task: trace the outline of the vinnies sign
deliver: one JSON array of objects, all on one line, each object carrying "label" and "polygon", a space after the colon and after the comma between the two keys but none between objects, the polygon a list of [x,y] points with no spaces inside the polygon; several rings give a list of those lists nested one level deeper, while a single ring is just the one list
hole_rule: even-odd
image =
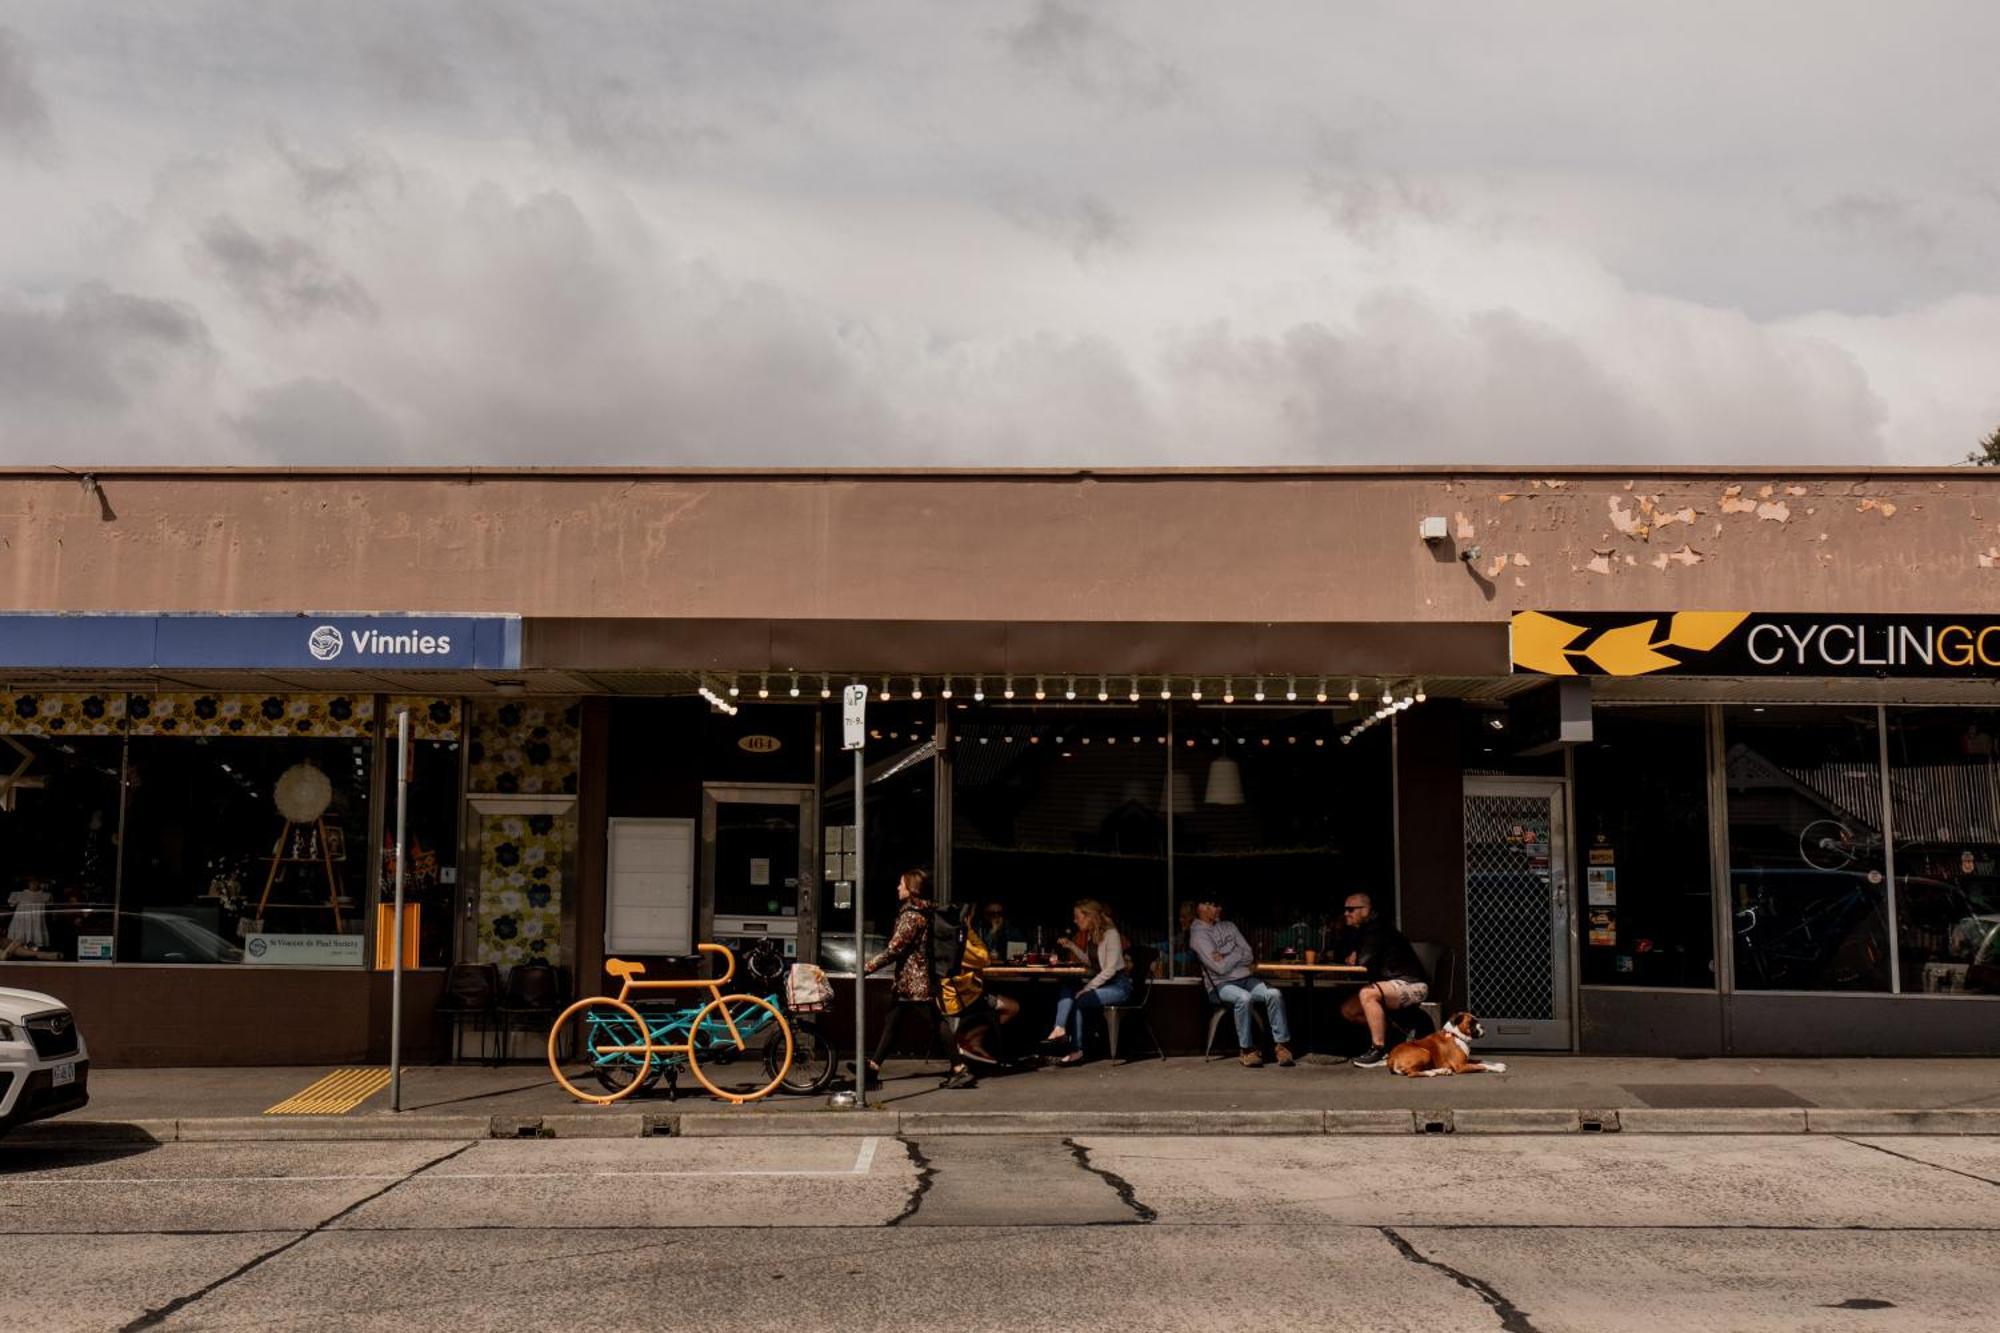
[{"label": "vinnies sign", "polygon": [[1522,612],[1512,616],[1510,658],[1515,673],[1628,676],[1663,674],[1738,677],[2000,677],[2000,616],[1839,614],[1816,615],[1727,612]]},{"label": "vinnies sign", "polygon": [[21,613],[0,615],[0,667],[54,669],[411,669],[516,670],[522,661],[520,617],[408,613],[380,614],[230,614]]}]

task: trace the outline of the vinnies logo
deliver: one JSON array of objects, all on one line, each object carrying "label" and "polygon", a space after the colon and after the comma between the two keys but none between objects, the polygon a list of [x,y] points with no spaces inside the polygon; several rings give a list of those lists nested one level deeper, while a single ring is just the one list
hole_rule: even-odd
[{"label": "vinnies logo", "polygon": [[353,630],[344,635],[335,625],[321,624],[309,632],[307,643],[308,652],[319,662],[332,662],[350,647],[356,655],[395,655],[442,656],[452,652],[451,635],[414,632],[389,634],[367,629]]},{"label": "vinnies logo", "polygon": [[310,632],[307,645],[309,651],[315,659],[322,661],[332,661],[340,655],[343,649],[343,638],[340,631],[334,626],[322,624]]}]

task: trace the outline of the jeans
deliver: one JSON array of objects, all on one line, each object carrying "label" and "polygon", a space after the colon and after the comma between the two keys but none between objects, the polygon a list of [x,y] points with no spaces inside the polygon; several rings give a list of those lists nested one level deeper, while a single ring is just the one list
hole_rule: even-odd
[{"label": "jeans", "polygon": [[1132,992],[1131,977],[1120,973],[1110,981],[1095,989],[1079,993],[1076,989],[1065,987],[1056,1006],[1054,1026],[1068,1029],[1073,1048],[1080,1051],[1084,1044],[1084,1017],[1087,1010],[1122,1004],[1130,999]]},{"label": "jeans", "polygon": [[1243,982],[1228,982],[1217,987],[1214,993],[1217,1002],[1233,1007],[1239,1050],[1253,1049],[1252,1002],[1264,1004],[1274,1043],[1288,1046],[1290,1037],[1283,996],[1277,989],[1260,980],[1250,980]]}]

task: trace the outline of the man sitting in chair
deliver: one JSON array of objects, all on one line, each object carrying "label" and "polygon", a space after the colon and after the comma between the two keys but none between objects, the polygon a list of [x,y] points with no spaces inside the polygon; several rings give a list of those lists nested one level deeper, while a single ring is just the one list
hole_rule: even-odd
[{"label": "man sitting in chair", "polygon": [[1419,1005],[1429,997],[1429,978],[1409,941],[1401,932],[1374,917],[1372,896],[1365,892],[1352,892],[1345,899],[1343,945],[1347,963],[1367,967],[1369,981],[1342,1003],[1341,1014],[1348,1022],[1366,1026],[1372,1045],[1352,1062],[1358,1067],[1369,1068],[1384,1064],[1389,1046],[1387,1012]]},{"label": "man sitting in chair", "polygon": [[1249,943],[1235,924],[1223,921],[1221,905],[1212,899],[1202,899],[1196,903],[1196,919],[1189,928],[1189,944],[1202,969],[1203,979],[1214,1001],[1233,1008],[1241,1063],[1250,1068],[1264,1063],[1254,1044],[1252,1004],[1263,1004],[1273,1038],[1275,1060],[1283,1067],[1295,1063],[1288,1045],[1290,1038],[1283,997],[1278,990],[1255,976],[1255,959]]}]

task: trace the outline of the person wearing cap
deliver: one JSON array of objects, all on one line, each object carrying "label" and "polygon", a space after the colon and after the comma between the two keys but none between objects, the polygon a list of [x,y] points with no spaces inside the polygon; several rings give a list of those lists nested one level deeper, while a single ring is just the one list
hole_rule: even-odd
[{"label": "person wearing cap", "polygon": [[1233,1011],[1241,1064],[1256,1068],[1264,1063],[1254,1044],[1252,1005],[1262,1004],[1273,1037],[1275,1061],[1282,1066],[1294,1065],[1283,994],[1255,975],[1256,962],[1249,942],[1234,924],[1223,920],[1221,904],[1213,899],[1202,899],[1196,903],[1196,918],[1189,930],[1190,945],[1200,966],[1206,988],[1215,1003],[1229,1006]]}]

